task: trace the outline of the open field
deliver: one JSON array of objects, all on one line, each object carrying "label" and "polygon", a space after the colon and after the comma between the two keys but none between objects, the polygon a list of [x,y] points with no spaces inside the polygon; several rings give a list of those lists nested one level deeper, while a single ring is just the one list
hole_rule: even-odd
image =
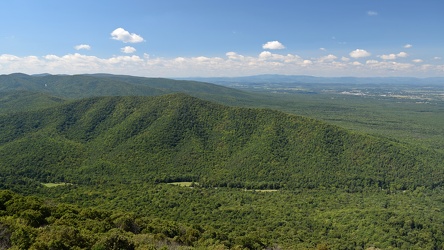
[{"label": "open field", "polygon": [[60,187],[61,186],[71,185],[73,184],[67,183],[42,183],[42,185],[48,188]]},{"label": "open field", "polygon": [[182,187],[193,187],[195,185],[199,185],[198,183],[194,182],[172,182],[167,184],[174,185]]}]

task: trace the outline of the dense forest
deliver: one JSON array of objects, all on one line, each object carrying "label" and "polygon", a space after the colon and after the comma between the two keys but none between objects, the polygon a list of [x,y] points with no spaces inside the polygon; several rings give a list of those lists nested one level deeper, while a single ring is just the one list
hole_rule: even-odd
[{"label": "dense forest", "polygon": [[48,203],[34,197],[25,197],[6,191],[0,191],[0,249],[113,249],[154,249],[167,246],[188,246],[195,245],[212,246],[212,242],[207,243],[206,239],[217,240],[211,235],[217,232],[206,230],[198,226],[190,227],[176,222],[137,216],[133,213],[127,213],[87,208],[81,208],[65,204]]},{"label": "dense forest", "polygon": [[3,185],[25,178],[39,182],[66,182],[90,185],[110,181],[123,181],[130,183],[145,181],[157,182],[194,181],[205,187],[233,187],[253,189],[285,189],[331,187],[353,191],[372,188],[403,190],[416,188],[421,186],[433,188],[442,185],[443,175],[441,168],[443,156],[437,152],[379,138],[351,132],[322,122],[265,109],[251,109],[222,106],[181,94],[175,94],[157,97],[104,97],[87,99],[40,111],[7,115],[0,119],[0,164],[3,169]]},{"label": "dense forest", "polygon": [[0,249],[291,249],[444,249],[443,170],[444,155],[441,150],[395,138],[349,130],[314,119],[264,108],[226,106],[219,103],[249,106],[266,97],[204,83],[107,75],[61,76],[31,76],[16,74],[0,77],[0,190],[0,216]]},{"label": "dense forest", "polygon": [[[185,188],[165,184],[120,186],[114,184],[96,188],[84,187],[80,190],[73,186],[47,189],[45,199],[18,195],[8,191],[0,191],[0,248],[25,249],[245,249],[442,249],[444,245],[444,217],[441,208],[444,197],[442,190],[418,189],[414,191],[396,192],[370,192],[350,193],[339,190],[310,190],[267,192],[249,191],[230,188],[209,189],[201,188]],[[55,197],[61,197],[67,202],[78,202],[82,207],[47,200],[52,190]]]}]

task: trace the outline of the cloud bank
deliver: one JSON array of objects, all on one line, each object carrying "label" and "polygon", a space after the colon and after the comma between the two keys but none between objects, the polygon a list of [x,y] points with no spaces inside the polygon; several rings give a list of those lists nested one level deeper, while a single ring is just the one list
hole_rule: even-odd
[{"label": "cloud bank", "polygon": [[[295,75],[299,74],[321,76],[444,76],[444,65],[434,64],[428,64],[422,59],[416,58],[410,61],[405,61],[402,57],[408,55],[401,53],[392,53],[367,59],[371,54],[367,51],[360,48],[349,53],[349,57],[331,54],[317,57],[304,58],[296,54],[287,54],[273,53],[269,51],[263,51],[255,55],[245,55],[231,51],[220,57],[209,57],[205,56],[165,58],[149,56],[146,52],[143,56],[133,55],[115,56],[104,58],[77,53],[60,56],[56,55],[36,56],[18,56],[7,54],[0,55],[0,72],[4,74],[19,72],[30,74],[46,72],[54,74],[110,73],[154,77],[180,77],[203,76],[236,76],[262,74],[284,74]],[[121,49],[131,52],[133,47],[128,46]],[[395,61],[400,58],[404,61]]]}]

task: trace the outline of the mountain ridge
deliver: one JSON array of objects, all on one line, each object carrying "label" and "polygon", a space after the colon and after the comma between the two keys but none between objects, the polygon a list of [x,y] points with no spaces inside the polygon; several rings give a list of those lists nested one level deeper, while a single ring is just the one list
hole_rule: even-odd
[{"label": "mountain ridge", "polygon": [[123,75],[97,74],[67,75],[49,75],[45,74],[34,76],[21,73],[15,73],[8,75],[0,75],[0,92],[22,91],[39,92],[49,94],[60,98],[75,99],[96,96],[127,96],[131,95],[138,96],[149,96],[180,92],[215,101],[219,101],[223,99],[241,99],[246,97],[253,98],[249,93],[213,84],[194,81],[178,80],[163,78],[152,78]]},{"label": "mountain ridge", "polygon": [[236,108],[205,101],[183,94],[172,94],[158,97],[97,97],[84,99],[48,109],[0,116],[0,165],[4,170],[2,175],[7,179],[25,177],[40,182],[57,182],[64,181],[87,185],[96,184],[102,181],[124,178],[138,182],[143,180],[152,182],[195,181],[205,186],[226,186],[252,188],[318,188],[322,186],[358,190],[371,187],[402,189],[413,189],[419,186],[435,187],[443,185],[440,172],[443,156],[434,151],[412,147],[406,144],[352,132],[315,120],[266,109]]}]

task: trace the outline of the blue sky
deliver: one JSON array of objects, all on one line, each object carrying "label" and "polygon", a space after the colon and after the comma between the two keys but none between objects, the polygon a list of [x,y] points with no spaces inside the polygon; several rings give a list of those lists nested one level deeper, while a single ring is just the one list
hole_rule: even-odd
[{"label": "blue sky", "polygon": [[19,72],[31,74],[44,72],[56,74],[106,73],[161,77],[214,76],[239,76],[261,74],[278,74],[326,76],[410,76],[423,77],[444,76],[444,0],[275,0],[271,1],[257,0],[197,0],[127,1],[41,0],[0,1],[0,74]]}]

